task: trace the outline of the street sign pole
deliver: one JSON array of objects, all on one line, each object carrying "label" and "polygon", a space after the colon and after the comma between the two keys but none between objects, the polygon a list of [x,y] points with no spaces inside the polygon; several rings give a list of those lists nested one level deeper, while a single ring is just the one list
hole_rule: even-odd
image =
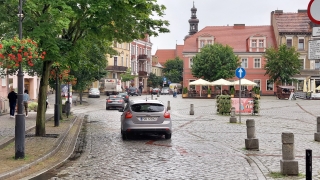
[{"label": "street sign pole", "polygon": [[239,123],[241,123],[241,109],[242,111],[241,106],[241,77],[239,80],[239,88],[240,86],[239,93]]},{"label": "street sign pole", "polygon": [[245,77],[246,73],[246,70],[245,69],[240,67],[241,68],[237,68],[235,72],[236,77],[240,78],[239,79],[239,121],[241,124],[241,113],[242,109],[241,94],[241,79]]}]

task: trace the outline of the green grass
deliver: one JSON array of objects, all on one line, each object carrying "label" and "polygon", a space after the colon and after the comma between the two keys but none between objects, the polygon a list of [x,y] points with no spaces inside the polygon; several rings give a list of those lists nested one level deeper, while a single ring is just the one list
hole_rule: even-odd
[{"label": "green grass", "polygon": [[[280,173],[282,172],[270,172],[269,176],[276,179],[278,178],[282,178],[289,177],[288,175],[284,175]],[[298,177],[300,179],[305,178],[305,175],[300,173],[299,172],[298,176],[295,177]]]}]

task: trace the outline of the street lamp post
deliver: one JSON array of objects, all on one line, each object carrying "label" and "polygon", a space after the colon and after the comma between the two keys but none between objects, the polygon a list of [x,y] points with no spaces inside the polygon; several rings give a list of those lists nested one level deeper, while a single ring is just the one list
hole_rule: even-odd
[{"label": "street lamp post", "polygon": [[57,127],[59,126],[59,120],[60,116],[59,111],[59,91],[60,93],[59,88],[59,69],[60,68],[56,67],[56,74],[55,72],[56,76],[55,88],[56,90],[55,98],[54,113],[54,126]]},{"label": "street lamp post", "polygon": [[[18,101],[18,110],[17,114],[15,118],[15,159],[23,159],[25,156],[25,116],[23,113],[23,96],[24,76],[22,66],[20,61],[19,66],[19,68],[17,76],[18,76],[18,95],[17,93]],[[18,14],[19,20],[19,39],[22,40],[22,23],[23,19],[22,8],[22,0],[19,0]]]}]

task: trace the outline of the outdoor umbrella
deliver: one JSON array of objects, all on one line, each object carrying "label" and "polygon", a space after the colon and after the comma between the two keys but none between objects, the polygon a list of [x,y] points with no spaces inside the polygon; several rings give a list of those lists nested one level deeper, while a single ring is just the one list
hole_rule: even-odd
[{"label": "outdoor umbrella", "polygon": [[[242,78],[241,81],[241,85],[248,86],[257,86],[257,83],[254,82],[246,79],[244,78]],[[239,80],[235,81],[234,80],[233,85],[239,85]]]},{"label": "outdoor umbrella", "polygon": [[221,87],[221,95],[222,93],[222,85],[227,85],[228,86],[233,85],[232,82],[226,80],[221,78],[221,79],[211,82],[211,85],[216,86],[216,85],[220,85]]},{"label": "outdoor umbrella", "polygon": [[212,84],[208,81],[204,80],[200,78],[200,79],[194,81],[189,83],[189,85],[200,85],[200,98],[201,96],[202,86],[208,86]]}]

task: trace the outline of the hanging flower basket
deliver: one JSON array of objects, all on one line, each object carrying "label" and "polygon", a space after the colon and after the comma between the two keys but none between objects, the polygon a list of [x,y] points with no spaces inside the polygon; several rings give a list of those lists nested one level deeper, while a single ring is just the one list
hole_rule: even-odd
[{"label": "hanging flower basket", "polygon": [[19,39],[15,37],[15,38],[7,40],[2,40],[0,43],[0,67],[11,69],[17,69],[21,62],[21,65],[33,66],[35,62],[39,60],[43,60],[45,57],[46,53],[45,51],[41,52],[41,51],[38,47],[37,43],[29,38],[19,40]]}]

